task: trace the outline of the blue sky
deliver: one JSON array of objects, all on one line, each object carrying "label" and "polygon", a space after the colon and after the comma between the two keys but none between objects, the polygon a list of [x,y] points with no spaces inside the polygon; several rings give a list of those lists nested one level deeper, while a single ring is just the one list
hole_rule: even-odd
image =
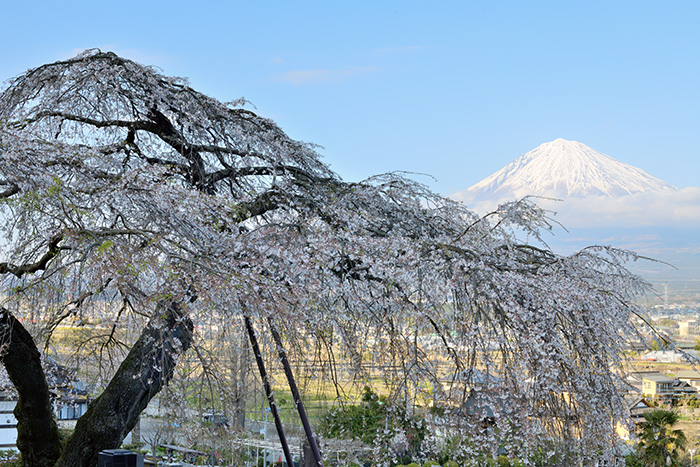
[{"label": "blue sky", "polygon": [[325,161],[346,179],[358,180],[380,172],[399,170],[432,174],[437,180],[418,178],[446,196],[469,187],[540,144],[560,137],[579,141],[681,188],[700,185],[700,1],[490,1],[414,2],[410,1],[294,2],[228,2],[128,1],[114,2],[7,2],[3,7],[3,37],[0,43],[0,82],[31,67],[72,56],[81,49],[97,47],[161,68],[165,74],[189,77],[192,87],[225,101],[245,97],[264,115],[275,119],[293,138],[321,144]]}]

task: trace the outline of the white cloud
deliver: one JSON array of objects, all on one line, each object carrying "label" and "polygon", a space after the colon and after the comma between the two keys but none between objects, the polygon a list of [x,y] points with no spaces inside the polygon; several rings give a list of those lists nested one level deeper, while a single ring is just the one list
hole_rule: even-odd
[{"label": "white cloud", "polygon": [[[561,201],[542,199],[534,199],[539,206],[557,212],[555,219],[567,227],[632,227],[655,226],[700,228],[700,187],[690,187],[675,192],[646,194],[638,194],[620,197],[599,197],[573,198]],[[508,200],[477,200],[465,198],[463,194],[461,199],[468,207],[481,214],[491,211],[500,203]]]},{"label": "white cloud", "polygon": [[316,84],[326,82],[341,82],[353,76],[370,73],[376,70],[374,67],[357,67],[355,68],[343,69],[339,70],[325,69],[297,70],[290,71],[276,77],[277,81],[290,83],[295,85]]}]

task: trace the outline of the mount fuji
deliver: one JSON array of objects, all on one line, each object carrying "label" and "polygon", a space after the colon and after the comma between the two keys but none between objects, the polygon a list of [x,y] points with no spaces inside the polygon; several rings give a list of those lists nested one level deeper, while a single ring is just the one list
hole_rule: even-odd
[{"label": "mount fuji", "polygon": [[480,182],[450,197],[464,202],[472,210],[482,215],[492,211],[502,202],[520,199],[526,196],[534,196],[533,202],[549,211],[556,221],[566,227],[566,231],[558,230],[555,235],[547,239],[548,244],[560,253],[571,253],[591,244],[611,244],[676,265],[677,270],[660,263],[639,263],[636,271],[659,287],[671,287],[673,300],[700,302],[700,187],[687,187],[679,189],[650,175],[639,168],[621,162],[579,142],[558,139],[540,145]]},{"label": "mount fuji", "polygon": [[576,141],[568,141],[560,138],[543,144],[520,157],[492,175],[464,191],[457,193],[452,197],[466,201],[498,200],[515,199],[530,195],[563,199],[597,196],[614,197],[646,193],[675,192],[677,188],[648,174],[639,168],[626,164]]}]

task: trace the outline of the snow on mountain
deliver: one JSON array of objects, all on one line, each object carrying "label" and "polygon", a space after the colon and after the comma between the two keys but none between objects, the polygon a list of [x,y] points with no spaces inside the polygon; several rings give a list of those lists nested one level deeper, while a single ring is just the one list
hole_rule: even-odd
[{"label": "snow on mountain", "polygon": [[529,195],[543,196],[564,199],[597,196],[616,197],[641,193],[674,192],[677,188],[652,176],[640,169],[617,160],[576,141],[568,141],[560,138],[541,145],[517,159],[489,177],[452,197],[466,201],[490,199],[494,200],[514,199]]},{"label": "snow on mountain", "polygon": [[[556,229],[547,242],[556,251],[567,254],[591,244],[609,244],[634,250],[640,254],[660,260],[665,263],[634,263],[635,272],[643,275],[658,287],[670,287],[673,296],[698,298],[700,292],[700,187],[686,187],[681,190],[650,175],[640,169],[616,160],[579,142],[558,139],[540,145],[489,177],[452,197],[462,201],[473,211],[482,215],[492,211],[499,203],[516,200],[528,195],[546,197],[532,200],[538,205],[548,210],[550,215],[568,230]],[[672,263],[677,269],[665,266]]]}]

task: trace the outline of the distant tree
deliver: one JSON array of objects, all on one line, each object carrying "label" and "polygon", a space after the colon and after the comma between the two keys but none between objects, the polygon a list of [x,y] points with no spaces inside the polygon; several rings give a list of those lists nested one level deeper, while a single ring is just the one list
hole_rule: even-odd
[{"label": "distant tree", "polygon": [[[18,444],[25,466],[92,466],[100,450],[118,447],[150,400],[175,377],[178,358],[193,348],[202,365],[198,378],[213,388],[239,364],[217,367],[220,350],[241,338],[242,316],[259,326],[274,325],[296,359],[309,359],[308,349],[324,347],[330,356],[340,348],[358,380],[368,376],[364,356],[370,353],[408,414],[413,400],[429,398],[449,408],[436,422],[469,439],[463,449],[492,452],[507,439],[510,451],[537,449],[539,444],[583,435],[574,455],[597,452],[611,455],[615,420],[625,416],[618,372],[627,335],[635,332],[636,299],[649,285],[623,267],[635,254],[608,247],[590,247],[570,256],[558,256],[540,241],[540,232],[551,228],[545,212],[527,200],[505,204],[483,218],[398,173],[386,174],[356,183],[345,182],[322,162],[312,145],[292,140],[276,124],[244,108],[243,100],[224,104],[191,88],[187,82],[112,54],[91,50],[74,58],[34,68],[9,81],[0,95],[0,197],[5,308],[0,316],[1,359],[18,392]],[[81,353],[95,358],[105,389],[80,419],[65,447],[57,435],[39,349],[51,346],[57,326],[68,323],[83,326],[89,316],[99,317],[98,332],[80,343]],[[484,413],[463,411],[462,403],[477,385],[485,411],[491,407],[494,429],[483,429]],[[115,356],[119,368],[98,364],[105,355]],[[126,325],[135,331],[127,336],[120,332]]]},{"label": "distant tree", "polygon": [[369,445],[375,443],[377,438],[384,437],[393,438],[399,431],[406,440],[404,452],[391,454],[410,457],[420,446],[426,434],[425,420],[419,416],[410,416],[403,407],[398,406],[385,398],[380,398],[370,387],[365,387],[362,396],[362,403],[357,405],[347,404],[330,411],[324,416],[319,425],[319,433],[324,436],[336,438],[357,439]]},{"label": "distant tree", "polygon": [[358,439],[368,444],[372,444],[380,431],[385,427],[385,423],[390,415],[386,410],[385,402],[379,400],[379,396],[366,386],[362,398],[362,403],[357,405],[349,404],[331,410],[325,414],[319,426],[319,433],[324,436],[336,438]]},{"label": "distant tree", "polygon": [[680,465],[680,457],[686,446],[687,440],[683,431],[679,429],[673,429],[679,418],[678,414],[672,411],[658,409],[644,413],[644,421],[640,426],[639,435],[640,458],[646,466],[653,467],[673,466]]},{"label": "distant tree", "polygon": [[671,348],[672,343],[668,339],[661,337],[657,339],[652,340],[650,347],[652,351],[654,351],[667,350]]}]

